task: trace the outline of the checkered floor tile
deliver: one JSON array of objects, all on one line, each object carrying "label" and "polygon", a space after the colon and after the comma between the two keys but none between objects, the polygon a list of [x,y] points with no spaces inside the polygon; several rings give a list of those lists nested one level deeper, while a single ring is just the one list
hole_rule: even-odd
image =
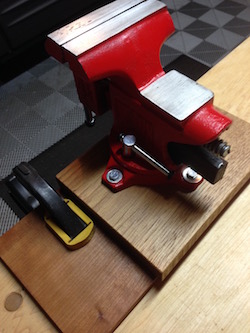
[{"label": "checkered floor tile", "polygon": [[180,0],[161,0],[167,5],[168,9],[172,16],[176,31],[164,44],[161,56],[163,66],[167,65],[178,58],[182,53],[210,67],[213,66],[231,51],[247,37],[249,36],[250,30],[250,0],[196,0],[192,1]]},{"label": "checkered floor tile", "polygon": [[[51,57],[4,85],[0,86],[0,180],[4,178],[11,173],[12,168],[22,161],[28,161],[35,157],[48,148],[56,143],[84,123],[85,118],[83,107],[79,102],[75,87],[72,73],[67,66],[60,64]],[[160,56],[163,67],[167,66],[182,55],[184,55],[209,67],[213,66],[245,39],[249,36],[250,28],[250,0],[161,0],[166,4],[173,19],[176,31],[164,44],[161,50]],[[17,222],[16,216],[1,198],[0,203],[0,222],[1,232],[6,232],[6,219],[9,219],[8,228]]]},{"label": "checkered floor tile", "polygon": [[17,223],[19,219],[18,218],[18,217],[13,211],[4,201],[1,197],[0,200],[0,214],[1,218],[0,222],[0,236],[2,235]]},{"label": "checkered floor tile", "polygon": [[67,67],[59,63],[53,59],[49,58],[33,68],[3,86],[0,87],[0,138],[1,142],[0,153],[0,175],[3,180],[11,171],[13,167],[22,161],[28,161],[42,152],[84,123],[85,118],[83,108],[79,101],[74,84],[72,72]]}]

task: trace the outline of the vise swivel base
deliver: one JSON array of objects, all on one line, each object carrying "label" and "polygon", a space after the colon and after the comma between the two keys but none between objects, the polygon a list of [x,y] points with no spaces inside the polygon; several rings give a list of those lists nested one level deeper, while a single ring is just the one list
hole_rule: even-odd
[{"label": "vise swivel base", "polygon": [[46,44],[47,52],[61,62],[68,62],[73,73],[80,101],[84,106],[87,124],[91,125],[95,122],[94,114],[98,116],[111,109],[113,113],[113,125],[110,135],[110,158],[102,178],[103,182],[113,191],[118,191],[132,185],[170,185],[184,192],[194,191],[204,179],[214,184],[223,177],[227,164],[224,158],[230,151],[230,146],[218,137],[231,125],[231,120],[216,110],[213,105],[213,93],[184,75],[174,70],[165,73],[160,62],[160,49],[165,39],[174,32],[174,26],[170,15],[164,3],[154,0],[117,0],[84,16],[49,35]]}]

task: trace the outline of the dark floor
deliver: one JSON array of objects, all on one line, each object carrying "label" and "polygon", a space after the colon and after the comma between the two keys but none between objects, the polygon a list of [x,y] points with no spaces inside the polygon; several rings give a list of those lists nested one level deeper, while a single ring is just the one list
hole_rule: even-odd
[{"label": "dark floor", "polygon": [[[101,138],[108,134],[112,123],[112,115],[108,113],[97,119],[96,125],[91,129],[84,125],[85,116],[77,95],[72,74],[68,67],[59,63],[52,58],[48,58],[43,50],[43,45],[39,43],[34,52],[30,50],[18,58],[18,64],[14,60],[1,70],[0,77],[0,138],[0,235],[13,226],[25,213],[14,201],[8,192],[4,180],[11,172],[13,167],[23,161],[29,161],[52,185],[56,187],[55,175],[78,156]],[[175,24],[176,30],[175,34],[164,43],[160,54],[162,65],[166,70],[174,68],[196,80],[225,56],[246,38],[250,35],[250,0],[225,1],[221,0],[198,0],[194,1],[182,0],[163,0],[167,5]]]}]

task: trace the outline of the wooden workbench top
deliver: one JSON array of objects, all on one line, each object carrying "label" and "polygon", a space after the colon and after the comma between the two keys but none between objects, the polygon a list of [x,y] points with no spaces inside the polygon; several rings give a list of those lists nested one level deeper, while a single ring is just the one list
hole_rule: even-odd
[{"label": "wooden workbench top", "polygon": [[[207,332],[227,332],[238,333],[249,332],[250,326],[250,253],[249,249],[250,239],[250,187],[248,184],[233,201],[199,243],[164,284],[159,289],[153,288],[122,323],[115,333],[141,332],[145,333],[154,332],[194,333]],[[215,92],[215,105],[249,122],[250,121],[250,37],[202,77],[198,82]]]},{"label": "wooden workbench top", "polygon": [[[250,260],[249,248],[250,192],[250,187],[248,184],[220,216],[212,227],[164,283],[151,289],[143,299],[123,322],[116,331],[120,333],[141,332],[193,332],[249,332],[250,322],[249,316],[250,282],[249,264]],[[249,88],[250,68],[249,64],[250,52],[250,37],[198,81],[215,92],[215,105],[245,120],[250,122],[250,107]],[[25,330],[32,332],[55,332],[54,328],[4,266],[0,264],[0,271],[1,288],[0,293],[0,332],[21,332]],[[17,312],[7,312],[4,307],[4,300],[13,291],[20,292],[25,300]]]}]

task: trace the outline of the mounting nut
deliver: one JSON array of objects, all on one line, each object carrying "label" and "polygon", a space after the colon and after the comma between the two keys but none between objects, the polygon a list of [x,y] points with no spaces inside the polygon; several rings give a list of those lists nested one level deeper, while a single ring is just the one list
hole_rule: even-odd
[{"label": "mounting nut", "polygon": [[110,169],[107,174],[106,177],[107,181],[111,183],[115,184],[121,181],[123,177],[123,176],[122,172],[118,169]]}]

